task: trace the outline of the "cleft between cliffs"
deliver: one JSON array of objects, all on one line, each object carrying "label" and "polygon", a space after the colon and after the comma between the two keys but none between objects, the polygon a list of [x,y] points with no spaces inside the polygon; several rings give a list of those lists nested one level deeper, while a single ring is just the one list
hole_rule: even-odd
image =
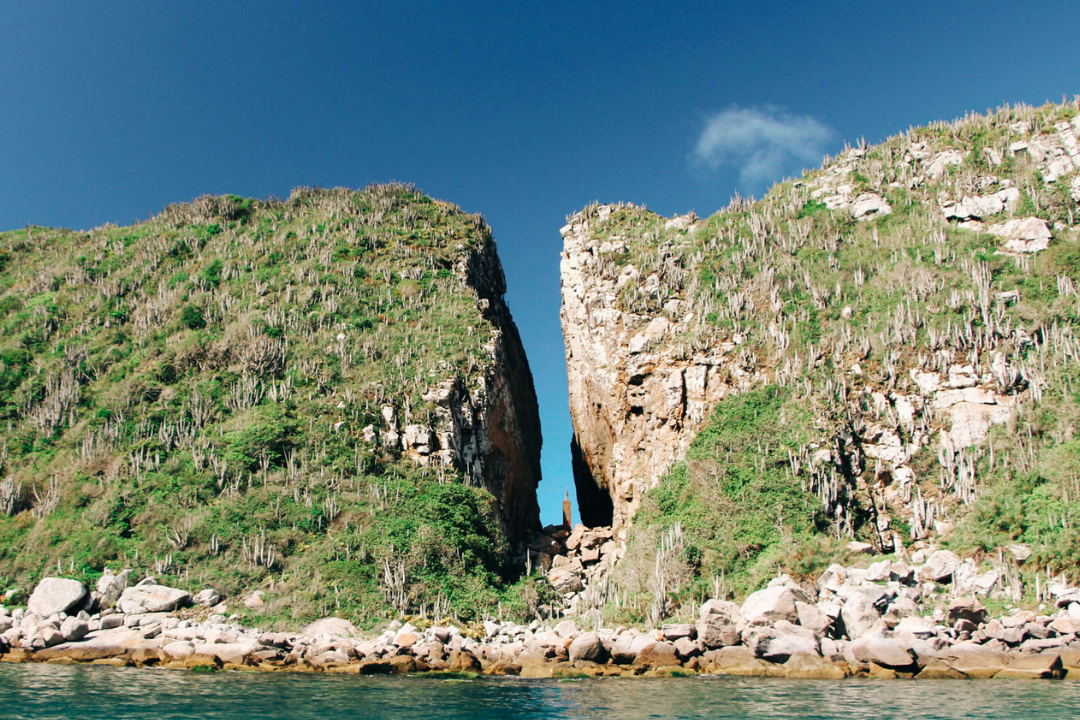
[{"label": "cleft between cliffs", "polygon": [[8,603],[20,604],[42,576],[60,574],[93,585],[106,567],[125,568],[192,591],[211,586],[227,597],[244,595],[251,615],[289,625],[335,613],[366,624],[404,613],[475,618],[518,600],[513,583],[522,572],[513,547],[540,522],[536,500],[541,440],[535,390],[516,329],[502,298],[506,285],[491,233],[483,219],[401,184],[355,190],[298,188],[287,201],[208,196],[170,207],[144,223],[82,232],[35,227],[0,234],[0,421],[6,429],[0,459],[0,590]]}]

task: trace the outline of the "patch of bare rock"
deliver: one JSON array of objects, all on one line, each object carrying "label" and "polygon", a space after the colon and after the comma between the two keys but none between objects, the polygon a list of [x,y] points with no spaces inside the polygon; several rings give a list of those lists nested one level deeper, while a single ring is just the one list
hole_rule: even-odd
[{"label": "patch of bare rock", "polygon": [[[831,566],[813,582],[798,583],[783,575],[739,603],[712,598],[699,606],[694,617],[649,630],[620,627],[580,627],[572,617],[553,624],[489,622],[467,628],[394,622],[377,635],[363,634],[349,620],[328,617],[305,626],[299,633],[267,632],[238,625],[217,592],[208,589],[194,595],[147,579],[129,587],[130,573],[104,576],[93,593],[73,579],[45,578],[34,591],[27,609],[0,608],[0,662],[80,663],[184,668],[372,674],[409,674],[425,672],[504,674],[530,677],[673,676],[698,673],[839,680],[846,677],[957,679],[1017,678],[1044,679],[1080,677],[1080,589],[1060,582],[1051,586],[1045,612],[1018,611],[992,619],[975,591],[944,598],[936,590],[977,585],[958,583],[966,562],[947,550],[937,550],[915,564],[884,559],[866,568]],[[565,540],[580,550],[586,532],[574,531]]]}]

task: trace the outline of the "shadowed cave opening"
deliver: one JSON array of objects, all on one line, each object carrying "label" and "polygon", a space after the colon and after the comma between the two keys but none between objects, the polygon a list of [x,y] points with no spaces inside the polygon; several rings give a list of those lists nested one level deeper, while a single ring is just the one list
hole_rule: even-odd
[{"label": "shadowed cave opening", "polygon": [[571,441],[571,449],[572,471],[576,490],[576,494],[581,522],[588,527],[606,527],[612,525],[613,519],[613,502],[606,488],[600,486],[596,481],[583,455],[575,433]]}]

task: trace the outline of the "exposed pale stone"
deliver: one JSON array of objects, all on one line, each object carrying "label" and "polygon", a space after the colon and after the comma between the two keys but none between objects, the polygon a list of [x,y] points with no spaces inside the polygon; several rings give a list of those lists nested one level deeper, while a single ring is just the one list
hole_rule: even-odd
[{"label": "exposed pale stone", "polygon": [[793,623],[798,622],[799,618],[795,603],[797,599],[805,602],[810,599],[803,593],[788,587],[780,587],[768,588],[751,593],[743,603],[740,609],[740,614],[748,623],[767,622],[773,622],[783,620]]},{"label": "exposed pale stone", "polygon": [[570,645],[568,649],[570,663],[579,660],[583,660],[593,662],[602,662],[606,657],[606,651],[602,642],[598,634],[594,632],[589,632],[578,636]]},{"label": "exposed pale stone", "polygon": [[878,195],[871,193],[865,193],[858,196],[851,205],[852,216],[856,219],[866,219],[888,215],[892,212],[891,207],[888,202]]},{"label": "exposed pale stone", "polygon": [[828,661],[815,654],[798,652],[790,656],[783,666],[787,677],[794,679],[816,679],[839,680],[845,678],[847,674],[843,668],[838,665]]},{"label": "exposed pale stone", "polygon": [[710,648],[716,648],[733,645],[739,643],[741,630],[739,626],[742,620],[738,605],[729,601],[711,599],[701,605],[697,630],[698,637],[703,646]]},{"label": "exposed pale stone", "polygon": [[359,632],[353,624],[345,619],[333,617],[329,617],[315,621],[302,628],[301,633],[306,636],[315,637],[327,636],[348,638],[358,636]]},{"label": "exposed pale stone", "polygon": [[918,582],[940,582],[952,576],[961,563],[960,559],[955,553],[945,550],[938,550],[931,554],[923,565],[916,569],[915,575]]},{"label": "exposed pale stone", "polygon": [[[681,457],[695,434],[721,398],[731,391],[733,384],[724,378],[729,374],[715,369],[726,362],[711,349],[687,360],[666,347],[683,325],[670,303],[665,306],[671,319],[659,312],[653,317],[626,313],[617,307],[617,284],[636,283],[646,292],[657,293],[661,282],[656,272],[639,278],[637,268],[624,268],[616,280],[602,277],[595,270],[605,238],[601,236],[612,205],[574,215],[561,231],[564,243],[561,264],[562,307],[561,314],[566,352],[571,415],[575,433],[574,450],[579,497],[593,495],[610,497],[612,508],[611,524],[618,530],[633,516],[645,491],[656,485],[673,461]],[[589,525],[609,524],[606,517],[590,517],[594,503],[582,502],[582,521]]]},{"label": "exposed pale stone", "polygon": [[1020,196],[1020,191],[1016,188],[1007,188],[990,195],[984,196],[964,197],[960,203],[942,203],[942,208],[945,218],[963,220],[986,218],[1014,208]]},{"label": "exposed pale stone", "polygon": [[1004,249],[1011,252],[1022,253],[1031,253],[1046,249],[1052,236],[1049,228],[1045,220],[1035,217],[1013,219],[1001,224],[991,225],[988,229],[989,233],[1006,239]]},{"label": "exposed pale stone", "polygon": [[185,660],[195,653],[195,646],[190,641],[176,641],[162,646],[161,650],[169,659],[176,660]]},{"label": "exposed pale stone", "polygon": [[819,638],[828,633],[833,624],[832,618],[816,606],[800,601],[796,601],[796,608],[799,620],[798,624],[814,632]]},{"label": "exposed pale stone", "polygon": [[756,656],[775,662],[783,662],[796,653],[820,654],[818,638],[812,630],[795,625],[785,620],[780,620],[771,625],[752,625],[743,631],[743,642]]},{"label": "exposed pale stone", "polygon": [[58,645],[64,642],[64,638],[59,629],[52,625],[46,625],[39,628],[35,640],[35,646],[39,642],[45,647],[49,647]]},{"label": "exposed pale stone", "polygon": [[639,636],[629,632],[622,632],[614,638],[610,645],[610,652],[613,662],[624,665],[632,664],[638,653],[654,640],[646,636]]},{"label": "exposed pale stone", "polygon": [[677,639],[674,643],[676,651],[680,658],[686,659],[700,654],[700,649],[697,642],[688,637],[682,637]]},{"label": "exposed pale stone", "polygon": [[61,624],[60,631],[65,641],[71,642],[83,639],[89,632],[89,623],[76,617],[67,617]]},{"label": "exposed pale stone", "polygon": [[850,595],[845,602],[841,614],[848,637],[854,640],[862,636],[871,629],[880,617],[880,613],[874,601],[867,593],[855,592]]},{"label": "exposed pale stone", "polygon": [[140,584],[134,587],[128,587],[122,593],[117,603],[117,608],[122,612],[128,614],[169,612],[181,607],[191,604],[191,596],[187,591],[160,585],[146,585]]},{"label": "exposed pale stone", "polygon": [[986,646],[968,642],[955,644],[938,652],[937,660],[967,677],[978,679],[993,677],[1010,662],[1008,656],[1004,652]]},{"label": "exposed pale stone", "polygon": [[311,664],[324,668],[329,668],[348,664],[350,660],[349,656],[341,651],[333,650],[329,650],[318,655],[310,660]]},{"label": "exposed pale stone", "polygon": [[690,638],[696,635],[696,630],[693,624],[666,624],[662,626],[661,631],[665,640],[674,641],[683,638]]},{"label": "exposed pale stone", "polygon": [[977,625],[985,621],[986,617],[986,608],[974,598],[968,597],[959,597],[951,600],[948,609],[948,618],[951,623],[955,623],[960,620],[966,620]]},{"label": "exposed pale stone", "polygon": [[1059,652],[1049,651],[1031,655],[1024,655],[1014,658],[999,672],[995,675],[995,679],[1052,679],[1064,677],[1064,671]]},{"label": "exposed pale stone", "polygon": [[852,642],[851,649],[853,654],[860,662],[873,663],[887,668],[896,669],[908,668],[915,663],[915,658],[909,647],[899,640],[885,637],[877,634],[870,634]]},{"label": "exposed pale stone", "polygon": [[633,665],[636,667],[651,668],[676,666],[681,664],[674,644],[662,641],[660,642],[652,642],[646,645],[637,653]]},{"label": "exposed pale stone", "polygon": [[115,606],[122,593],[128,586],[132,572],[130,569],[124,569],[118,575],[106,570],[98,581],[96,589],[100,597],[99,604],[101,608],[111,608]]},{"label": "exposed pale stone", "polygon": [[743,676],[783,676],[787,673],[782,666],[777,666],[758,659],[748,648],[740,646],[722,648],[707,666],[706,671],[713,674]]},{"label": "exposed pale stone", "polygon": [[547,575],[547,579],[556,590],[561,593],[580,592],[583,588],[581,569],[571,566],[564,566],[552,569]]},{"label": "exposed pale stone", "polygon": [[923,619],[916,617],[904,617],[899,622],[895,629],[898,636],[909,636],[913,638],[926,639],[934,637],[936,633],[935,629]]},{"label": "exposed pale stone", "polygon": [[947,150],[938,153],[932,157],[926,167],[926,171],[929,176],[936,179],[943,177],[948,171],[948,167],[961,165],[965,156],[961,152],[954,150]]},{"label": "exposed pale stone", "polygon": [[220,596],[213,588],[207,588],[197,592],[193,598],[196,605],[207,607],[211,607],[218,604],[221,600]]},{"label": "exposed pale stone", "polygon": [[84,600],[87,595],[87,589],[83,584],[73,579],[46,577],[38,584],[28,600],[27,609],[32,613],[45,617],[70,610]]},{"label": "exposed pale stone", "polygon": [[852,541],[847,544],[846,549],[851,554],[872,555],[876,552],[874,547],[872,544],[858,541]]},{"label": "exposed pale stone", "polygon": [[471,652],[467,650],[454,650],[450,655],[448,662],[448,669],[454,672],[481,672],[482,666],[478,658]]}]

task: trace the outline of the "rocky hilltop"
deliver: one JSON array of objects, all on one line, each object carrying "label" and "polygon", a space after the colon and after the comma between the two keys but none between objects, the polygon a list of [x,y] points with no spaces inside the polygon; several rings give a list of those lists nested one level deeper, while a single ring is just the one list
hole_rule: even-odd
[{"label": "rocky hilltop", "polygon": [[[715,216],[664,218],[635,205],[593,205],[571,216],[562,231],[562,317],[568,367],[575,479],[586,525],[614,525],[627,550],[604,601],[655,619],[677,611],[681,596],[754,590],[780,569],[807,573],[857,539],[886,554],[947,546],[998,565],[999,576],[1076,568],[1075,541],[1077,399],[1080,260],[1080,118],[1073,104],[1012,108],[910,130],[877,146],[851,147],[799,179],[778,184],[760,202],[738,198]],[[1024,571],[1003,547],[1019,543],[1035,555]]]},{"label": "rocky hilltop", "polygon": [[0,458],[0,587],[17,601],[47,568],[90,583],[110,564],[191,586],[209,584],[230,595],[258,593],[250,607],[265,616],[297,621],[345,608],[374,619],[386,612],[432,611],[474,614],[498,603],[502,586],[517,577],[513,545],[540,523],[536,500],[541,440],[535,391],[517,330],[503,301],[505,279],[489,229],[482,219],[402,184],[359,190],[297,189],[287,201],[208,196],[168,208],[145,223],[80,232],[33,227],[0,235],[0,414],[7,428]]}]

